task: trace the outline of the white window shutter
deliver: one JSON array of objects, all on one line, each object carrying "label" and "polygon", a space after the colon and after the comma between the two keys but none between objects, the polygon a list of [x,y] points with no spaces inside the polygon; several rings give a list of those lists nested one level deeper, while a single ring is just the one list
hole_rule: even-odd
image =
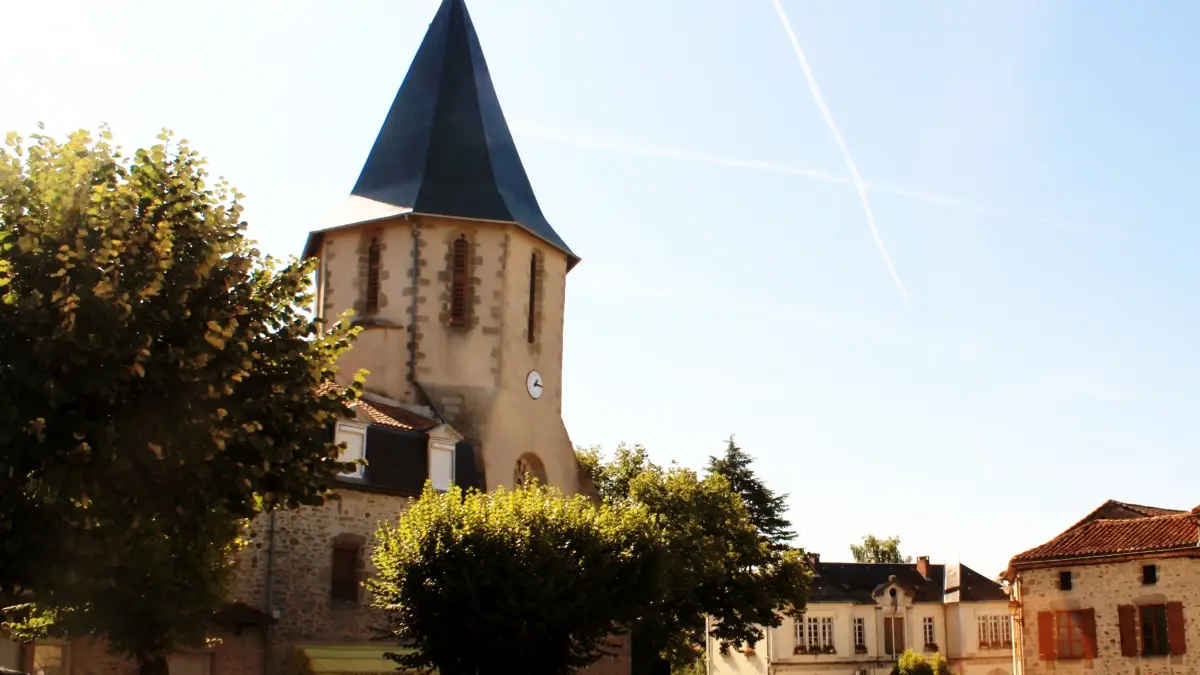
[{"label": "white window shutter", "polygon": [[437,443],[430,443],[429,450],[429,477],[435,490],[444,491],[448,490],[454,482],[454,450],[453,446]]},{"label": "white window shutter", "polygon": [[[345,443],[346,447],[339,452],[339,462],[354,462],[364,457],[365,447],[366,428],[362,426],[339,423],[336,429],[334,442],[338,444]],[[348,476],[358,476],[362,474],[362,468],[361,464],[353,471],[342,474]]]}]

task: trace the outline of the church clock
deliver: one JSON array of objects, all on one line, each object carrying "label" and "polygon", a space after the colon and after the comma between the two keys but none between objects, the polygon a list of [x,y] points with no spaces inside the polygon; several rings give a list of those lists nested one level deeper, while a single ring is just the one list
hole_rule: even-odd
[{"label": "church clock", "polygon": [[527,376],[527,390],[531,398],[535,399],[539,399],[543,392],[543,382],[540,373],[536,370],[531,370]]}]

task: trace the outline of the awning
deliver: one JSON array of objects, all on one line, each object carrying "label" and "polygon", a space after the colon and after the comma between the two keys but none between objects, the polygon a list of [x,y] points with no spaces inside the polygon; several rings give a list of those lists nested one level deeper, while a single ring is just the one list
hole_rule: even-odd
[{"label": "awning", "polygon": [[409,653],[412,649],[374,644],[370,645],[313,645],[296,647],[297,672],[307,675],[378,674],[395,674],[399,666],[396,662],[385,657],[384,653]]}]

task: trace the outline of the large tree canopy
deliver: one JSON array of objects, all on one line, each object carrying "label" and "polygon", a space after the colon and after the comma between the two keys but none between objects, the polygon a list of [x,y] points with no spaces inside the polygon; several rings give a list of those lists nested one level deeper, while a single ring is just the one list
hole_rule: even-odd
[{"label": "large tree canopy", "polygon": [[911,556],[903,556],[899,549],[900,540],[898,536],[880,539],[874,535],[865,535],[861,545],[850,544],[851,552],[856,563],[911,563]]},{"label": "large tree canopy", "polygon": [[577,452],[581,463],[607,504],[644,506],[654,517],[670,545],[671,584],[660,602],[633,624],[635,649],[652,657],[662,655],[681,667],[692,662],[706,643],[706,616],[713,619],[707,630],[723,647],[762,640],[764,627],[780,626],[782,615],[796,615],[804,610],[810,574],[799,550],[781,550],[755,524],[752,514],[726,477],[718,472],[703,476],[676,466],[665,468],[651,462],[644,447],[620,445],[607,461],[597,447]]},{"label": "large tree canopy", "polygon": [[411,650],[394,655],[401,666],[418,669],[436,668],[443,675],[506,675],[513,673],[564,675],[595,660],[606,648],[607,638],[644,612],[662,594],[667,577],[665,541],[646,508],[597,506],[581,496],[566,498],[556,491],[533,484],[508,491],[462,493],[457,487],[439,495],[428,484],[422,497],[392,524],[383,524],[377,534],[373,560],[378,575],[368,582],[376,606],[387,612],[389,634]]},{"label": "large tree canopy", "polygon": [[707,469],[710,474],[720,474],[726,478],[734,492],[741,496],[756,527],[779,550],[789,548],[796,535],[786,516],[787,508],[787,495],[776,493],[765,485],[753,469],[753,458],[735,443],[734,438],[730,436],[725,452],[719,456],[710,456]]},{"label": "large tree canopy", "polygon": [[61,630],[100,633],[118,649],[144,659],[157,657],[182,638],[193,642],[218,599],[229,548],[237,544],[238,521],[267,508],[320,504],[330,476],[343,469],[327,430],[361,388],[331,388],[336,357],[349,347],[353,332],[341,323],[327,334],[306,314],[312,266],[295,260],[281,264],[263,256],[245,236],[240,195],[221,180],[211,183],[199,154],[164,131],[158,144],[127,156],[112,145],[105,129],[98,140],[82,130],[61,141],[40,134],[26,141],[11,133],[0,153],[0,599],[32,590],[39,613],[56,617]]}]

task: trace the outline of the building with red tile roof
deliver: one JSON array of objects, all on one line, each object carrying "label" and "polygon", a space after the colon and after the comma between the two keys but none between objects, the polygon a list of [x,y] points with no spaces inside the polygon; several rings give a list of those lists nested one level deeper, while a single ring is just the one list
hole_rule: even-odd
[{"label": "building with red tile roof", "polygon": [[1012,599],[1010,610],[1014,624],[1015,675],[1079,675],[1095,671],[1113,675],[1143,675],[1147,673],[1194,672],[1200,664],[1200,633],[1200,508],[1187,511],[1108,500],[1052,539],[1013,556],[1005,575]]}]

